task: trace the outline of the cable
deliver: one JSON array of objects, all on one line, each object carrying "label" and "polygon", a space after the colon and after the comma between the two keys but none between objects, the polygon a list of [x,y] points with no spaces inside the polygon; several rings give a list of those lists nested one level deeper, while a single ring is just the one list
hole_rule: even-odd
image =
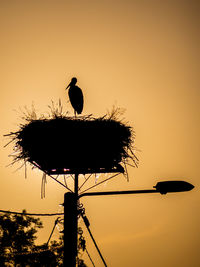
[{"label": "cable", "polygon": [[[84,237],[83,236],[83,231],[81,227],[78,228],[78,233],[80,236],[78,240],[78,247],[79,251],[81,248],[84,252],[85,250],[93,266],[95,266],[93,261],[86,247],[86,241]],[[84,209],[81,208],[80,210],[83,214],[84,213]]]},{"label": "cable", "polygon": [[48,246],[50,240],[52,236],[56,226],[58,224],[60,217],[58,217],[55,221],[52,231],[46,244]]},{"label": "cable", "polygon": [[93,236],[89,227],[90,225],[89,221],[85,214],[85,209],[83,208],[80,209],[80,214],[88,231],[93,242],[99,254],[99,255],[101,258],[103,262],[105,267],[107,267],[107,265],[103,257],[97,244]]},{"label": "cable", "polygon": [[85,249],[86,252],[93,266],[95,267],[95,265],[87,249]]},{"label": "cable", "polygon": [[22,215],[37,216],[53,216],[64,215],[64,213],[56,213],[48,214],[48,213],[46,214],[32,213],[16,212],[12,211],[0,210],[0,212],[4,213],[15,214]]},{"label": "cable", "polygon": [[107,267],[107,265],[100,251],[94,238],[89,227],[89,226],[86,225],[87,229],[89,233],[96,248],[99,254],[99,255],[101,258],[103,262],[105,267]]}]

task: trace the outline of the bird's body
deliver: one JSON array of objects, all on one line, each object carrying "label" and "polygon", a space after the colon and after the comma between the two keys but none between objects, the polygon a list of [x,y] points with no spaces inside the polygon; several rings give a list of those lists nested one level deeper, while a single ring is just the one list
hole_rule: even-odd
[{"label": "bird's body", "polygon": [[69,86],[69,90],[68,93],[71,104],[74,109],[75,117],[76,115],[76,113],[81,114],[83,109],[83,104],[84,102],[82,90],[77,86],[75,85],[77,81],[77,79],[76,78],[72,78],[71,83],[67,86],[66,90]]}]

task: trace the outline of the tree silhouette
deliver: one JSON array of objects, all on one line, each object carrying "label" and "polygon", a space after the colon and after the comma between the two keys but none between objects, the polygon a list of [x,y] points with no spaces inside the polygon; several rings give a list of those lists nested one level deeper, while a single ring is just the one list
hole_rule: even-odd
[{"label": "tree silhouette", "polygon": [[5,213],[0,215],[0,266],[60,266],[61,262],[62,246],[61,242],[54,241],[49,247],[45,244],[40,246],[35,245],[36,235],[38,229],[43,227],[40,219],[36,218],[26,215],[26,211],[23,209],[22,215]]},{"label": "tree silhouette", "polygon": [[[36,235],[39,229],[43,227],[41,220],[39,218],[35,218],[26,214],[26,210],[23,210],[21,215],[17,214],[4,213],[0,214],[0,267],[9,266],[18,266],[23,267],[27,266],[34,267],[48,267],[63,266],[63,256],[64,250],[63,245],[63,237],[60,237],[59,241],[52,241],[48,246],[46,243],[41,245],[35,245]],[[77,261],[77,265],[80,267],[86,267],[86,266],[83,260],[78,258]],[[84,238],[81,237],[78,244],[79,244],[78,250],[85,250],[85,246],[81,245]]]}]

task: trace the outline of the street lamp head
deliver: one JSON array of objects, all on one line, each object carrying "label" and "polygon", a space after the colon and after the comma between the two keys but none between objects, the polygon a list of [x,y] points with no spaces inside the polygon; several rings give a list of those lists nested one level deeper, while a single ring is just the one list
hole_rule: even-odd
[{"label": "street lamp head", "polygon": [[194,187],[193,185],[187,182],[183,181],[161,181],[163,182],[159,182],[153,187],[157,189],[156,190],[162,194],[166,194],[170,192],[178,192],[189,191],[193,189]]}]

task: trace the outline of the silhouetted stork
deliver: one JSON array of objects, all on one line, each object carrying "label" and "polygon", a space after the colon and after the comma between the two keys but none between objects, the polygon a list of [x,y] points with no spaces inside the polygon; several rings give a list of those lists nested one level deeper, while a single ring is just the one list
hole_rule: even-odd
[{"label": "silhouetted stork", "polygon": [[76,111],[79,114],[81,114],[83,109],[83,104],[84,100],[83,99],[83,95],[82,91],[79,87],[75,85],[77,82],[77,78],[73,77],[69,85],[67,86],[66,90],[67,90],[69,86],[69,90],[68,93],[71,104],[74,109],[74,113],[76,117]]}]

